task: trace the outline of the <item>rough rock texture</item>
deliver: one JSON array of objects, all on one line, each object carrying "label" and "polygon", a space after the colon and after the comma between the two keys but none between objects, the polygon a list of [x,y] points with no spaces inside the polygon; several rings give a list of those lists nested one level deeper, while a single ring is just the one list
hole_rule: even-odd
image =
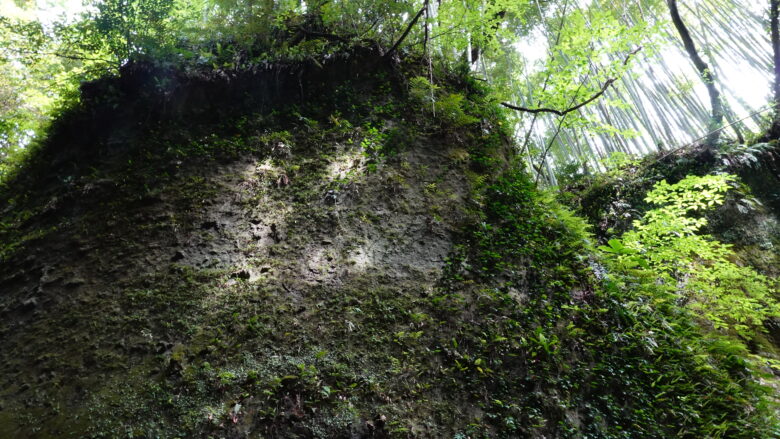
[{"label": "rough rock texture", "polygon": [[[84,218],[68,218],[69,223],[31,245],[22,260],[12,260],[3,266],[4,349],[2,363],[6,394],[21,393],[31,415],[39,416],[52,389],[83,404],[103,392],[110,393],[128,371],[132,371],[155,353],[170,360],[178,347],[189,346],[200,335],[194,322],[213,312],[216,320],[224,316],[219,307],[229,306],[262,310],[269,305],[258,290],[291,313],[287,326],[275,322],[267,328],[277,337],[303,330],[341,292],[388,286],[403,286],[417,293],[432,289],[440,277],[468,188],[462,172],[446,158],[446,145],[430,141],[392,159],[409,165],[376,172],[328,190],[339,173],[361,170],[363,158],[338,144],[322,145],[334,158],[329,162],[301,156],[289,161],[306,169],[307,176],[291,175],[283,186],[278,183],[282,171],[253,155],[223,165],[185,167],[178,172],[186,177],[154,190],[130,206]],[[355,312],[317,323],[328,326],[330,338],[361,331],[360,299],[354,298]],[[101,188],[71,196],[74,210],[90,210],[97,200],[113,197],[112,184],[106,181]],[[188,289],[187,282],[175,277],[206,270],[218,273],[208,295]],[[437,214],[449,220],[435,220],[426,186],[429,180],[448,196],[437,207]],[[181,288],[172,301],[168,291],[155,290],[160,278],[167,278],[169,288]],[[314,342],[318,349],[338,349],[339,339]],[[172,315],[161,311],[168,306],[183,306]],[[186,351],[192,362],[199,353]],[[209,344],[194,349],[213,349]]]},{"label": "rough rock texture", "polygon": [[724,434],[748,438],[765,429],[765,411],[748,371],[728,361],[729,369],[697,347],[695,326],[661,308],[648,312],[631,310],[600,286],[604,271],[588,259],[583,223],[536,191],[522,171],[507,171],[512,158],[500,116],[474,82],[459,75],[442,76],[436,118],[408,90],[416,69],[361,49],[322,61],[273,65],[242,72],[180,72],[131,63],[121,77],[84,86],[84,104],[63,116],[27,167],[0,194],[0,363],[0,437],[29,438],[136,437],[304,438],[459,437],[662,437],[685,429],[684,437],[701,437],[720,419],[732,420]]},{"label": "rough rock texture", "polygon": [[[268,433],[292,419],[303,436],[345,434],[362,437],[381,427],[385,415],[346,407],[331,415],[331,425],[305,425],[311,398],[300,400],[306,386],[315,386],[322,399],[330,395],[317,370],[308,378],[306,367],[337,365],[347,381],[338,385],[369,387],[368,391],[388,402],[397,397],[378,379],[391,367],[382,342],[375,341],[377,358],[354,358],[349,343],[367,343],[376,327],[362,325],[366,318],[385,318],[387,326],[415,329],[414,322],[397,323],[392,299],[423,296],[435,288],[453,244],[453,235],[463,227],[471,188],[465,176],[466,162],[452,155],[464,142],[447,136],[420,135],[404,145],[384,145],[394,155],[377,161],[367,152],[361,127],[346,126],[311,141],[296,122],[286,124],[296,135],[281,140],[267,136],[269,105],[294,86],[272,81],[263,72],[226,82],[199,80],[168,92],[168,110],[153,105],[157,95],[145,96],[143,91],[159,71],[144,65],[127,68],[119,87],[133,101],[111,112],[101,111],[102,82],[84,88],[90,112],[77,113],[50,140],[58,147],[46,150],[45,180],[54,184],[9,208],[32,209],[11,233],[22,245],[8,250],[0,270],[2,324],[0,433],[5,437],[65,437],[170,434],[180,431],[232,430],[231,436]],[[250,135],[241,135],[236,153],[220,151],[222,138],[208,135],[169,142],[188,142],[213,153],[216,159],[189,152],[163,163],[158,151],[137,152],[139,139],[163,145],[136,116],[145,107],[155,108],[150,120],[190,123],[220,104],[236,100],[242,108],[222,118],[228,121],[260,99]],[[220,395],[236,381],[266,380],[269,388],[283,393],[277,415],[260,422],[252,419],[259,395]],[[200,412],[188,413],[196,403],[178,400],[158,401],[149,394],[160,376],[188,382],[218,393],[193,396]],[[317,90],[355,66],[350,61],[337,63],[324,74],[305,67],[291,76]],[[194,425],[165,426],[157,415],[142,419],[153,403],[176,406]],[[136,430],[124,432],[117,419],[141,416]],[[395,120],[372,120],[380,136],[394,129]],[[98,175],[84,175],[84,161],[101,168]],[[373,69],[362,66],[348,74],[353,80]],[[224,84],[239,84],[222,96]],[[206,373],[218,383],[200,383]],[[243,90],[252,90],[252,96],[239,99]],[[254,80],[261,88],[246,88]]]}]

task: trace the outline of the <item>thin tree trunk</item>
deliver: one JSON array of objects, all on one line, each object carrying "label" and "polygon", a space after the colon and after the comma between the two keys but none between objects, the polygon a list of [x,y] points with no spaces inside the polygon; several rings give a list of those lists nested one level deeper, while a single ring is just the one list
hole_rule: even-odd
[{"label": "thin tree trunk", "polygon": [[[730,125],[734,133],[739,144],[745,144],[745,140],[738,123],[733,123],[737,118],[726,97],[727,93],[724,93],[722,99],[724,115],[724,118],[727,124]],[[699,32],[705,45],[710,46],[711,44],[707,37],[708,30],[712,29],[710,24],[703,19],[704,15],[701,10],[701,4],[698,4],[695,12],[702,25],[701,31]],[[718,69],[718,64],[710,52],[709,61],[712,66],[713,73],[718,77],[723,77]],[[722,25],[720,20],[715,19],[715,25]],[[717,41],[717,36],[715,38]]]},{"label": "thin tree trunk", "polygon": [[698,71],[702,80],[706,87],[709,94],[712,112],[710,123],[707,130],[713,132],[707,136],[706,145],[711,148],[715,146],[720,136],[720,131],[713,131],[721,126],[723,119],[723,110],[719,92],[716,86],[713,72],[705,62],[701,58],[688,30],[679,13],[677,6],[677,0],[666,0],[668,5],[673,23],[681,38],[685,49],[688,55]]},{"label": "thin tree trunk", "polygon": [[770,132],[771,137],[780,137],[780,27],[778,23],[780,14],[780,0],[770,0],[770,18],[771,40],[773,50],[774,72],[774,96],[773,104],[775,108],[775,112],[773,122]]}]

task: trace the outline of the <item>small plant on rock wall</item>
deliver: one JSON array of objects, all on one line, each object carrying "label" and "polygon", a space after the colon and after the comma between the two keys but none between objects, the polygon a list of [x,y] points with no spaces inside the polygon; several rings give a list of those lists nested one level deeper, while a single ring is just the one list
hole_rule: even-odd
[{"label": "small plant on rock wall", "polygon": [[429,111],[432,116],[442,119],[446,123],[456,126],[464,126],[478,122],[480,120],[470,115],[463,109],[467,99],[462,94],[456,93],[445,93],[441,91],[440,87],[431,83],[425,77],[414,77],[410,82],[410,90],[409,94],[412,101],[420,106],[427,114]]},{"label": "small plant on rock wall", "polygon": [[617,266],[625,270],[648,270],[656,284],[676,294],[677,304],[690,308],[714,329],[738,335],[747,339],[764,330],[763,325],[768,319],[780,316],[780,304],[775,300],[777,282],[756,272],[752,268],[734,263],[735,256],[729,245],[718,242],[713,237],[699,232],[708,223],[702,213],[723,203],[727,192],[737,177],[730,175],[710,175],[706,176],[689,176],[674,185],[661,180],[647,195],[644,200],[659,207],[647,212],[642,220],[634,221],[634,229],[623,234],[622,238],[610,240],[609,245],[601,247]]},{"label": "small plant on rock wall", "polygon": [[608,157],[601,160],[601,164],[605,167],[608,175],[615,177],[619,176],[622,172],[630,172],[634,168],[638,167],[641,161],[635,156],[618,151],[616,151],[611,153]]}]

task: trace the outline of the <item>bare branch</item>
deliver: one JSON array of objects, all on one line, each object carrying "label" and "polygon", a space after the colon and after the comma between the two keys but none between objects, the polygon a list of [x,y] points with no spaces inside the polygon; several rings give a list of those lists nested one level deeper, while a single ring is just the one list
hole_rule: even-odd
[{"label": "bare branch", "polygon": [[[543,113],[552,113],[562,117],[591,103],[603,95],[608,89],[618,78],[608,78],[597,92],[589,98],[582,102],[576,105],[563,110],[559,110],[551,108],[530,108],[519,106],[504,102],[501,103],[502,106],[515,110],[534,114]],[[627,65],[631,58],[643,48],[641,46],[628,54],[624,60],[623,65]]]},{"label": "bare branch", "polygon": [[429,0],[425,0],[423,6],[411,21],[401,36],[391,48],[384,55],[384,57],[388,57],[397,50],[400,45],[405,39],[408,35],[413,27],[427,9]]},{"label": "bare branch", "polygon": [[[542,169],[542,165],[546,163],[546,158],[554,143],[557,138],[561,132],[564,123],[566,119],[566,115],[564,115],[559,119],[556,130],[553,136],[548,143],[536,168],[537,173],[534,184],[538,186],[539,178],[541,177]],[[581,83],[575,93],[575,97],[571,101],[570,105],[573,104],[574,100],[579,92],[583,86]],[[531,163],[532,168],[533,167],[533,163]]]},{"label": "bare branch", "polygon": [[[557,31],[554,43],[551,47],[557,47],[562,36],[563,30],[566,24],[566,12],[570,2],[566,0],[560,15],[560,24]],[[538,113],[534,114],[525,136],[524,141],[521,147],[519,155],[522,156],[523,153],[529,145],[531,135],[533,132],[535,124],[538,118]],[[542,93],[546,92],[552,75],[552,71],[548,71],[542,87]],[[538,1],[536,6],[539,7]],[[537,105],[541,105],[540,101]]]}]

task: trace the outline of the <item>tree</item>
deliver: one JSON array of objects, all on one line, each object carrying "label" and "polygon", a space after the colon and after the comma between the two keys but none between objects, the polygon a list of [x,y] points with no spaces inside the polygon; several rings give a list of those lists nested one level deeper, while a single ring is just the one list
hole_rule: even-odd
[{"label": "tree", "polygon": [[769,131],[771,137],[776,138],[780,138],[780,26],[778,22],[780,19],[780,0],[770,0],[770,27],[771,41],[773,52],[774,81],[773,90],[773,98],[774,116],[772,124]]},{"label": "tree", "polygon": [[696,68],[703,82],[706,87],[710,98],[711,112],[711,120],[708,128],[709,132],[706,139],[706,144],[710,147],[714,147],[720,136],[720,131],[724,116],[723,111],[723,106],[719,92],[717,87],[714,73],[710,67],[706,64],[700,56],[688,29],[681,17],[677,5],[677,0],[667,0],[667,4],[671,15],[672,21],[683,42],[684,47],[686,52]]},{"label": "tree", "polygon": [[154,51],[170,44],[173,31],[168,28],[168,21],[173,4],[172,0],[103,0],[96,3],[96,11],[83,23],[87,25],[81,32],[86,42],[96,48],[105,48],[113,57],[116,68],[120,67],[135,55]]},{"label": "tree", "polygon": [[[318,40],[341,44],[371,44],[388,54],[423,53],[431,61],[429,79],[436,84],[436,65],[449,66],[469,60],[471,71],[491,85],[495,100],[518,112],[508,117],[515,123],[522,148],[535,163],[551,160],[550,166],[533,163],[531,169],[555,168],[561,161],[578,160],[598,169],[599,160],[615,150],[642,154],[667,146],[678,146],[711,130],[706,143],[716,143],[724,120],[742,121],[744,104],[727,82],[716,86],[716,77],[723,77],[723,65],[698,53],[693,41],[714,51],[728,41],[735,52],[758,63],[761,57],[749,49],[760,43],[755,32],[729,41],[719,29],[730,23],[745,31],[756,25],[739,6],[743,0],[709,0],[707,14],[692,14],[698,21],[683,22],[674,0],[642,0],[635,2],[596,0],[590,2],[519,0],[464,0],[447,2],[423,0],[319,0],[308,2],[293,0],[88,0],[90,13],[78,22],[39,26],[47,47],[32,47],[35,40],[30,32],[15,31],[20,38],[2,38],[0,50],[12,49],[10,69],[14,71],[17,59],[35,57],[48,67],[45,75],[40,68],[33,81],[51,89],[48,95],[58,94],[62,83],[71,91],[80,81],[115,72],[133,57],[148,56],[168,62],[195,61],[228,70],[280,55],[299,54],[301,45],[316,46]],[[682,42],[699,75],[681,78],[678,67],[655,55],[652,40],[673,35]],[[518,49],[519,43],[539,33],[544,36],[536,43],[548,48],[541,72],[529,69],[531,61]],[[711,108],[699,102],[690,79],[706,84]],[[640,80],[631,75],[645,67],[653,70]],[[653,62],[636,62],[636,48],[643,47],[641,59]],[[780,136],[780,110],[773,130]],[[674,27],[667,24],[667,7],[672,13]],[[20,108],[31,100],[25,98],[13,105]],[[776,87],[774,100],[780,103],[780,89]],[[557,118],[566,117],[559,131]],[[770,0],[775,12],[779,0]],[[640,131],[649,134],[633,140]]]}]

